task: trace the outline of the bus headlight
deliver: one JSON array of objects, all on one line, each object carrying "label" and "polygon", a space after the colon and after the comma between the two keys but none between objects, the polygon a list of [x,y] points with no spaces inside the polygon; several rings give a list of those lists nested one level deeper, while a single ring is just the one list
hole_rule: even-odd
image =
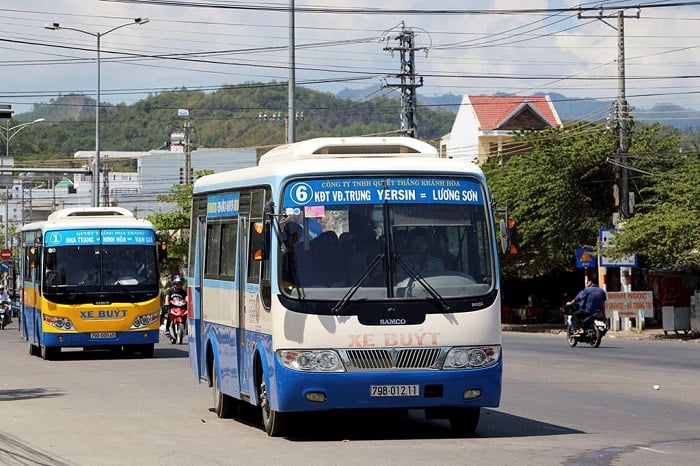
[{"label": "bus headlight", "polygon": [[43,314],[43,321],[47,324],[61,330],[76,330],[72,323],[70,319],[66,317],[54,316]]},{"label": "bus headlight", "polygon": [[132,323],[131,328],[136,329],[146,327],[159,320],[160,316],[160,312],[156,312],[154,313],[137,316]]},{"label": "bus headlight", "polygon": [[475,368],[487,367],[497,363],[500,358],[500,353],[501,349],[499,345],[494,346],[478,347],[457,347],[453,348],[448,352],[443,365],[443,369],[452,369]]},{"label": "bus headlight", "polygon": [[303,351],[289,350],[278,350],[277,355],[278,359],[283,366],[296,371],[315,372],[346,372],[338,354],[332,350],[307,350]]}]

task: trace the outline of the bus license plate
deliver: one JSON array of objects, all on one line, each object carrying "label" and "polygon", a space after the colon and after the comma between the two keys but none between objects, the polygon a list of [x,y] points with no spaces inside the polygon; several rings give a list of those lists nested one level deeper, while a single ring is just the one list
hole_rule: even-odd
[{"label": "bus license plate", "polygon": [[93,339],[115,339],[116,337],[116,332],[92,332],[94,333],[90,333],[90,338]]},{"label": "bus license plate", "polygon": [[370,395],[373,397],[404,397],[419,396],[419,385],[415,384],[408,385],[370,385]]}]

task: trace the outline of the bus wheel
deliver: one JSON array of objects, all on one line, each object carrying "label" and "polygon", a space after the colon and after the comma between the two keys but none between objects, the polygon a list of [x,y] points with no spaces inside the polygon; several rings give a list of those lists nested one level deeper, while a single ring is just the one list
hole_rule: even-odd
[{"label": "bus wheel", "polygon": [[53,347],[41,346],[41,350],[40,351],[42,359],[47,360],[51,360],[55,359],[59,355],[61,351],[61,347]]},{"label": "bus wheel", "polygon": [[140,346],[139,351],[142,358],[152,358],[154,354],[154,344],[145,344]]},{"label": "bus wheel", "polygon": [[284,414],[274,411],[270,406],[269,397],[264,380],[260,383],[260,391],[259,395],[262,417],[263,426],[267,434],[272,437],[280,436],[284,428]]},{"label": "bus wheel", "polygon": [[237,407],[237,403],[235,399],[221,392],[218,378],[216,374],[216,369],[215,366],[212,370],[212,387],[214,402],[214,408],[218,418],[229,418],[233,416]]},{"label": "bus wheel", "polygon": [[453,432],[456,436],[470,436],[474,434],[478,424],[480,416],[480,408],[456,408],[451,412],[449,419],[450,425]]}]

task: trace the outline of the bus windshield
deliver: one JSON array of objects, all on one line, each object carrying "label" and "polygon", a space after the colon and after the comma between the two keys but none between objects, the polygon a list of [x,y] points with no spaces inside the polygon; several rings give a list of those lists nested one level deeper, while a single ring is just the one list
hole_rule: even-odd
[{"label": "bus windshield", "polygon": [[308,300],[425,299],[472,298],[490,293],[494,280],[494,267],[489,217],[482,184],[473,178],[415,177],[311,179],[289,183],[286,187],[282,207],[287,220],[282,226],[280,253],[280,274],[283,293],[293,298]]}]

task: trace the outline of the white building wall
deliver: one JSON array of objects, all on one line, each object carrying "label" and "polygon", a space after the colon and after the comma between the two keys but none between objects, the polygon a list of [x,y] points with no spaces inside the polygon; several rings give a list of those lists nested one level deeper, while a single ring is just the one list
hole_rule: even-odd
[{"label": "white building wall", "polygon": [[476,115],[467,95],[462,98],[461,104],[457,113],[450,133],[444,142],[447,157],[459,159],[465,159],[469,161],[475,161],[478,156],[478,141],[479,129]]},{"label": "white building wall", "polygon": [[[132,210],[140,217],[145,217],[154,213],[167,213],[179,208],[175,204],[159,202],[157,197],[168,193],[174,184],[179,184],[181,167],[184,171],[185,161],[185,154],[166,151],[128,152],[107,152],[101,152],[101,160],[124,158],[136,159],[137,172],[108,172],[108,182],[110,203]],[[54,210],[67,207],[88,206],[92,204],[92,177],[87,175],[75,175],[69,174],[63,177],[73,181],[76,193],[69,193],[67,187],[55,188],[31,188],[30,176],[22,179],[16,178],[9,194],[10,198],[7,207],[7,216],[11,224],[17,225],[31,221],[44,219]],[[199,149],[191,153],[191,166],[194,173],[203,170],[211,170],[215,173],[229,170],[254,166],[256,162],[256,149]],[[80,151],[75,154],[75,158],[85,158],[88,165],[95,154],[90,151]],[[103,203],[104,173],[101,179],[101,191],[100,202]],[[4,219],[6,212],[2,211],[0,215]]]}]

